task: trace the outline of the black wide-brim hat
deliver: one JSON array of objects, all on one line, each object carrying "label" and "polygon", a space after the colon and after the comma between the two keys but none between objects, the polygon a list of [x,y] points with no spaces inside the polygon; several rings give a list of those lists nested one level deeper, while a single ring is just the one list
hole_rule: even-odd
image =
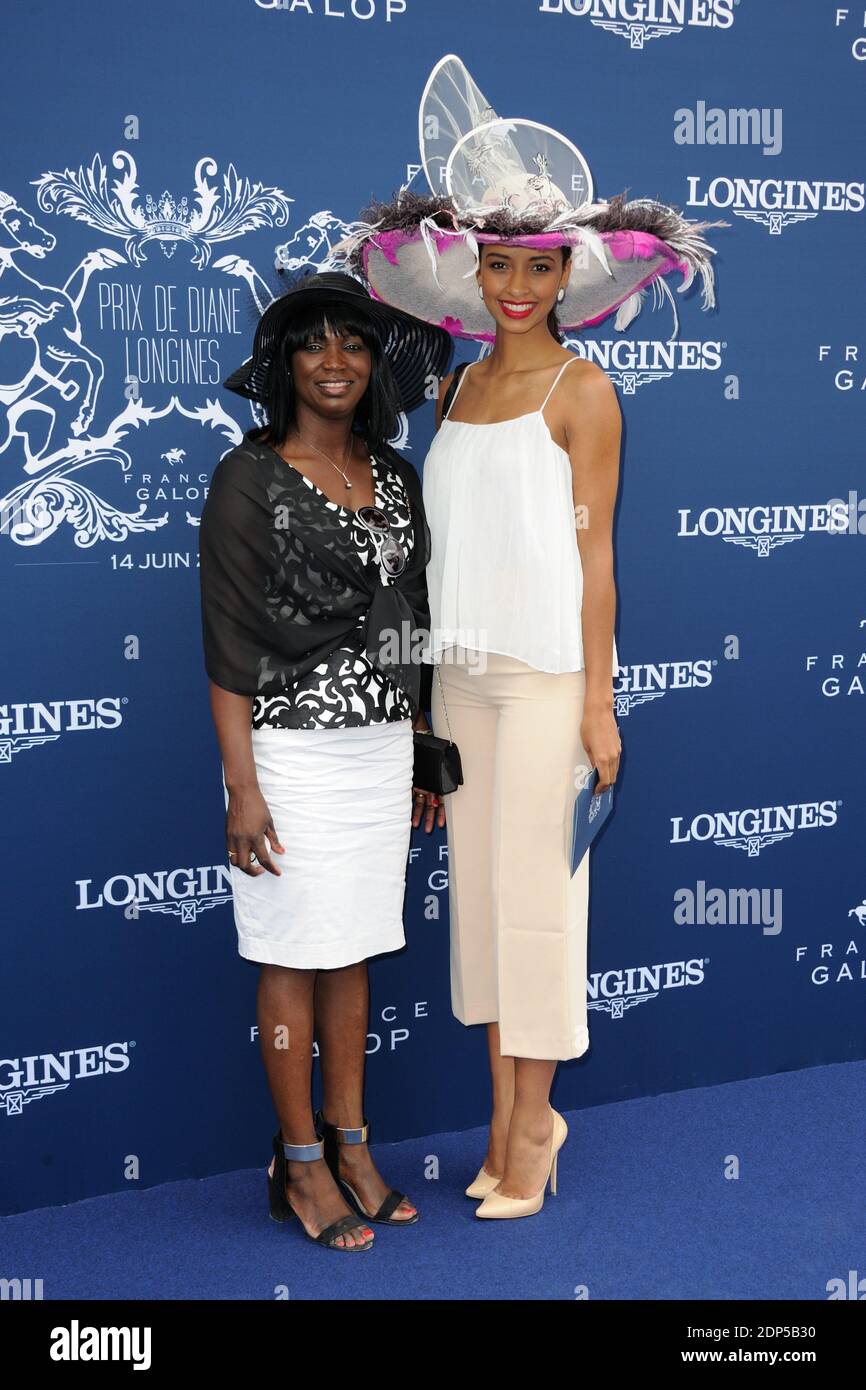
[{"label": "black wide-brim hat", "polygon": [[364,286],[351,275],[338,272],[326,272],[307,276],[294,287],[273,301],[262,315],[255,332],[252,356],[223,382],[225,388],[263,404],[267,401],[268,376],[288,325],[294,316],[311,305],[324,310],[334,309],[349,313],[353,318],[368,322],[379,340],[392,372],[404,412],[411,412],[427,398],[431,377],[442,378],[446,373],[453,350],[453,340],[446,330],[372,298]]}]

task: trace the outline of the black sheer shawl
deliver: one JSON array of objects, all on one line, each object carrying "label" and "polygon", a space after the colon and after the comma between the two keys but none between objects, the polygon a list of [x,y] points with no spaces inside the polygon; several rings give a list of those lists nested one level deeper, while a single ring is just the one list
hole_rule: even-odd
[{"label": "black sheer shawl", "polygon": [[428,647],[430,618],[426,580],[430,541],[419,478],[413,466],[390,447],[376,450],[376,460],[400,477],[411,503],[413,544],[404,573],[389,584],[382,583],[377,563],[364,564],[349,526],[341,525],[326,498],[272,448],[245,435],[242,444],[225,456],[215,467],[200,523],[200,594],[205,668],[210,679],[223,689],[242,695],[276,696],[343,645],[359,644],[373,664],[409,696],[414,708],[429,709],[432,666],[422,659]]}]

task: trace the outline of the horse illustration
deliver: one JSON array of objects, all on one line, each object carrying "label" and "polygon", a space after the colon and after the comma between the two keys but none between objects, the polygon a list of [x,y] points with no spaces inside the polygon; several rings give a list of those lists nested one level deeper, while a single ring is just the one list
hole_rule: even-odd
[{"label": "horse illustration", "polygon": [[[102,360],[83,343],[79,311],[90,278],[96,271],[124,263],[124,257],[108,247],[88,252],[61,287],[43,283],[20,268],[15,257],[27,256],[38,262],[55,250],[56,238],[32,218],[11,196],[0,190],[0,405],[7,407],[5,435],[0,435],[0,454],[6,450],[14,438],[23,438],[29,459],[41,458],[57,434],[65,445],[71,436],[83,436],[93,419],[104,372]],[[19,428],[20,417],[33,411],[42,414],[45,427],[40,444],[33,448],[34,430]],[[70,404],[80,398],[76,414],[59,408],[59,402]],[[68,374],[74,369],[83,382]]]},{"label": "horse illustration", "polygon": [[362,222],[345,222],[329,211],[316,212],[289,240],[276,247],[276,264],[282,269],[291,272],[297,272],[309,266],[320,272],[341,269],[342,257],[333,255],[335,246],[363,226]]}]

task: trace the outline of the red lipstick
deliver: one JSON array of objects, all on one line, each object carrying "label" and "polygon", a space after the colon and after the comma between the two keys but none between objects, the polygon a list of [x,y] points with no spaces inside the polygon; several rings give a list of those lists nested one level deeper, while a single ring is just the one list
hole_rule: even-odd
[{"label": "red lipstick", "polygon": [[537,306],[537,302],[515,301],[507,301],[499,300],[498,302],[503,313],[508,317],[512,319],[524,319],[529,317]]}]

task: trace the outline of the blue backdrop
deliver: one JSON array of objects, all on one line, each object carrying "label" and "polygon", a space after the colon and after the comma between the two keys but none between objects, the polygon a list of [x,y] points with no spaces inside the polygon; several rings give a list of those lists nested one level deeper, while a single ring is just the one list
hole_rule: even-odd
[{"label": "blue backdrop", "polygon": [[[647,305],[623,335],[608,321],[571,343],[601,362],[618,388],[624,419],[622,482],[616,524],[620,725],[625,743],[617,810],[592,854],[589,1053],[559,1070],[556,1103],[563,1109],[862,1056],[866,889],[864,854],[864,478],[863,93],[866,53],[862,8],[776,0],[211,0],[210,4],[21,1],[8,5],[0,189],[0,553],[4,590],[0,757],[5,803],[0,1101],[3,1211],[267,1162],[273,1120],[254,1029],[257,968],[237,957],[223,838],[224,804],[200,645],[196,529],[211,470],[254,421],[249,408],[219,384],[250,350],[249,287],[261,292],[276,257],[319,265],[364,204],[417,177],[416,107],[427,73],[443,53],[457,51],[501,114],[533,117],[568,134],[588,158],[599,196],[660,197],[694,218],[716,218],[718,309],[702,313],[697,288],[677,299],[681,333],[673,346],[671,307]],[[445,836],[415,832],[406,906],[407,949],[374,963],[367,1108],[380,1139],[475,1126],[488,1112],[484,1029],[463,1029],[449,1012]],[[420,471],[434,421],[426,405],[399,443]],[[735,890],[764,890],[741,921]]]}]

